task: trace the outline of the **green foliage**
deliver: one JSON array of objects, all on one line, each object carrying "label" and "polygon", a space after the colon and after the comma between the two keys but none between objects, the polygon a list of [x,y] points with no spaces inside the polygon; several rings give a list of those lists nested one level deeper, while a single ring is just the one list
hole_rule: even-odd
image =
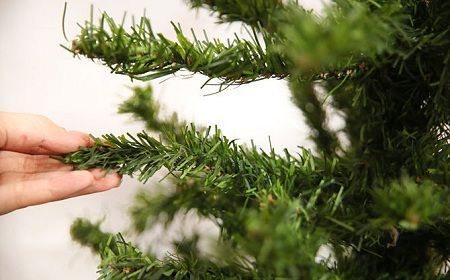
[{"label": "green foliage", "polygon": [[177,132],[181,131],[182,128],[186,126],[186,123],[179,121],[176,113],[174,113],[168,118],[164,118],[160,116],[160,105],[154,100],[153,91],[151,86],[145,87],[133,87],[133,95],[119,106],[119,113],[126,114],[130,114],[137,120],[142,121],[146,124],[146,129],[154,131],[170,131],[180,142],[183,138]]},{"label": "green foliage", "polygon": [[[128,32],[104,14],[98,26],[88,21],[71,49],[73,53],[100,60],[114,72],[145,80],[161,77],[183,69],[221,79],[224,85],[245,83],[269,77],[287,78],[294,103],[303,113],[312,131],[311,137],[318,151],[299,150],[299,154],[265,152],[254,146],[242,146],[222,135],[219,129],[196,129],[194,125],[188,126],[174,115],[166,119],[162,118],[150,87],[134,89],[133,95],[118,110],[145,122],[147,129],[160,134],[155,139],[146,132],[116,136],[109,134],[95,140],[95,144],[59,158],[64,162],[83,168],[101,167],[138,178],[145,183],[161,168],[176,188],[168,194],[154,196],[145,191],[139,194],[131,211],[134,231],[141,233],[163,220],[168,225],[178,213],[192,212],[215,223],[220,230],[214,255],[205,256],[199,249],[197,236],[177,242],[175,254],[159,260],[125,242],[121,236],[107,239],[97,225],[79,221],[74,226],[74,238],[99,251],[102,257],[100,276],[107,279],[371,279],[444,279],[445,264],[450,262],[450,155],[449,33],[450,2],[442,0],[419,1],[407,0],[334,1],[320,17],[292,3],[268,0],[190,1],[191,6],[209,8],[222,22],[239,21],[252,27],[252,41],[237,39],[224,44],[217,40],[188,40],[179,26],[174,26],[177,36],[176,43],[152,31],[148,19],[144,18]],[[330,110],[341,114],[346,125],[339,131],[330,130],[328,123]],[[316,253],[324,245],[330,248],[330,259],[316,262]]]},{"label": "green foliage", "polygon": [[273,18],[277,11],[281,10],[284,6],[283,1],[277,0],[250,0],[245,1],[239,0],[218,0],[220,1],[212,0],[190,0],[192,7],[207,7],[213,12],[219,13],[218,14],[220,22],[226,22],[241,21],[255,28],[265,28],[266,30],[270,30],[274,20]]},{"label": "green foliage", "polygon": [[327,155],[331,155],[335,154],[337,150],[342,150],[335,135],[327,128],[327,115],[324,107],[323,106],[323,101],[319,100],[318,94],[316,93],[312,84],[307,83],[303,83],[297,80],[292,79],[290,86],[292,93],[292,98],[294,102],[302,111],[309,126],[313,129],[310,137],[317,146],[318,149]]},{"label": "green foliage", "polygon": [[[374,203],[374,210],[379,216],[379,220],[384,220],[389,225],[398,225],[405,229],[412,230],[416,230],[424,225],[432,225],[440,222],[443,217],[448,217],[450,208],[450,196],[447,188],[443,188],[429,181],[422,182],[419,184],[412,180],[408,177],[404,176],[398,181],[393,182],[385,188],[375,188],[373,193]],[[428,206],[433,205],[433,207]]]},{"label": "green foliage", "polygon": [[93,252],[97,253],[109,242],[113,241],[112,245],[109,245],[109,250],[116,250],[114,239],[110,240],[112,235],[104,232],[100,230],[100,226],[101,222],[93,223],[85,219],[77,218],[73,223],[70,230],[72,239],[78,242],[83,246],[90,247]]},{"label": "green foliage", "polygon": [[177,245],[177,256],[167,256],[164,260],[159,260],[144,254],[131,244],[126,242],[121,235],[117,235],[114,240],[107,245],[118,249],[113,251],[107,246],[101,253],[102,262],[99,267],[100,279],[175,279],[179,280],[198,279],[252,279],[249,271],[242,269],[237,265],[233,266],[220,266],[205,259],[200,260],[194,257],[192,252],[196,250],[192,246],[196,243],[189,240],[185,240]]},{"label": "green foliage", "polygon": [[283,34],[286,39],[284,50],[295,65],[295,69],[303,73],[316,73],[321,71],[326,72],[338,69],[355,68],[353,75],[360,71],[355,65],[362,62],[373,63],[380,54],[393,51],[393,36],[403,31],[401,26],[394,25],[405,20],[406,16],[401,14],[402,10],[399,1],[395,1],[391,4],[387,4],[378,9],[372,10],[370,4],[343,0],[345,1],[337,1],[336,5],[327,8],[323,18],[305,10],[291,7],[285,14],[281,26]]},{"label": "green foliage", "polygon": [[[182,69],[186,69],[194,73],[201,73],[212,78],[220,78],[225,84],[241,84],[265,78],[274,77],[282,78],[286,76],[285,63],[277,53],[266,50],[254,33],[252,41],[236,38],[224,44],[217,39],[209,40],[205,33],[205,39],[200,41],[192,30],[194,41],[190,41],[183,33],[180,26],[172,24],[177,36],[177,42],[172,41],[162,35],[154,33],[147,18],[141,18],[139,24],[132,26],[131,32],[127,32],[121,25],[117,25],[105,12],[97,26],[92,22],[86,22],[86,26],[82,29],[77,39],[73,41],[71,51],[76,55],[80,54],[93,59],[98,59],[110,67],[113,73],[124,74],[139,80],[150,80],[174,73]],[[263,38],[266,44],[271,45],[271,38],[266,34]]]}]

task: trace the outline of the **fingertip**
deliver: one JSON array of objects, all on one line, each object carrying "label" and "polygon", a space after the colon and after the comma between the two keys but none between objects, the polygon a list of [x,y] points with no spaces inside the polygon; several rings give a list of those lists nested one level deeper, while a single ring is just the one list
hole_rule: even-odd
[{"label": "fingertip", "polygon": [[90,174],[91,173],[95,180],[94,184],[102,190],[106,190],[117,187],[121,184],[122,176],[116,172],[108,171],[99,168],[89,170]]},{"label": "fingertip", "polygon": [[98,184],[101,185],[102,185],[107,189],[115,188],[120,186],[122,180],[122,176],[117,173],[107,173],[104,177],[99,180],[98,179]]},{"label": "fingertip", "polygon": [[107,176],[110,183],[113,188],[116,188],[120,186],[122,182],[122,176],[120,174],[116,173],[110,173],[112,174],[108,174]]}]

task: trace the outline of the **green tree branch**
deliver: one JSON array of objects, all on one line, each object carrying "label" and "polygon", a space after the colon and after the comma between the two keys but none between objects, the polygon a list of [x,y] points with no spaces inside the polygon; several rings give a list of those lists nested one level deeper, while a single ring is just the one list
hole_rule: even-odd
[{"label": "green tree branch", "polygon": [[223,43],[216,39],[210,40],[206,37],[202,40],[197,39],[196,34],[192,33],[195,39],[191,41],[183,33],[180,26],[173,24],[177,37],[177,42],[172,41],[160,34],[155,34],[151,28],[149,20],[141,17],[140,23],[131,27],[131,32],[127,32],[122,26],[118,25],[108,15],[104,13],[99,24],[95,25],[91,22],[87,22],[86,26],[82,28],[80,34],[73,44],[70,50],[77,55],[83,55],[92,59],[98,59],[111,68],[112,73],[124,74],[138,80],[150,80],[172,74],[182,69],[195,73],[201,73],[211,78],[220,78],[224,84],[241,84],[272,77],[281,78],[287,76],[286,63],[280,55],[270,50],[272,43],[271,39],[267,34],[262,36],[265,44],[261,43],[254,33],[252,41],[236,38]]}]

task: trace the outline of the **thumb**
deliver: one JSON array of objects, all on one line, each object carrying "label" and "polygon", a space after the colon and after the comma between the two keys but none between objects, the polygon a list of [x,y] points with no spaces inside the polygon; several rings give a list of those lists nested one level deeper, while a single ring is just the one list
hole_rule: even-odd
[{"label": "thumb", "polygon": [[0,191],[0,197],[7,198],[0,205],[0,215],[13,211],[13,210],[30,206],[63,199],[69,197],[73,194],[79,192],[93,184],[95,179],[93,174],[86,170],[81,170],[77,171],[63,172],[56,173],[46,178],[41,178],[34,180],[10,182],[1,186]]}]

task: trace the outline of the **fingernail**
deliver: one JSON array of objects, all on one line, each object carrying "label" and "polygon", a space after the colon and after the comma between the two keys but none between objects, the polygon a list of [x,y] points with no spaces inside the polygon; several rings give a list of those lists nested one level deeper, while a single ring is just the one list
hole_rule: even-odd
[{"label": "fingernail", "polygon": [[68,131],[68,133],[74,137],[76,137],[80,139],[82,144],[81,146],[92,146],[95,142],[88,134],[83,132],[77,131]]}]

